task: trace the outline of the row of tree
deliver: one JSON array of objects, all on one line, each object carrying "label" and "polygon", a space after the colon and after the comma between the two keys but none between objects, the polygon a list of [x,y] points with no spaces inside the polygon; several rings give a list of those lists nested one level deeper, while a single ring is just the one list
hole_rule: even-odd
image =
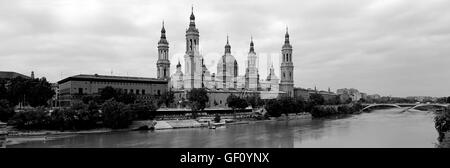
[{"label": "row of tree", "polygon": [[4,99],[8,101],[11,106],[15,106],[22,102],[25,105],[29,105],[33,107],[44,106],[48,105],[48,100],[54,96],[55,92],[52,90],[51,85],[45,78],[37,78],[33,79],[29,78],[17,77],[9,80],[5,80],[0,82],[0,99]]},{"label": "row of tree", "polygon": [[[254,108],[262,107],[264,106],[270,116],[278,117],[282,114],[295,113],[311,110],[314,106],[330,103],[334,104],[338,104],[338,100],[334,103],[325,101],[325,99],[319,94],[312,94],[308,102],[300,98],[282,97],[278,99],[267,100],[263,100],[257,95],[243,96],[239,96],[232,94],[227,97],[226,103],[228,107],[232,109],[233,113],[237,110],[242,110],[250,106]],[[188,93],[187,98],[192,111],[194,112],[201,111],[205,109],[209,100],[206,89],[201,88],[199,89],[193,89]]]},{"label": "row of tree", "polygon": [[155,104],[147,102],[139,102],[131,104],[126,104],[119,102],[112,98],[99,105],[95,102],[91,101],[87,104],[81,102],[73,104],[70,108],[62,109],[57,109],[51,112],[43,108],[36,108],[23,112],[17,113],[9,120],[9,124],[13,125],[17,128],[22,129],[39,129],[62,130],[80,130],[97,128],[102,127],[117,129],[122,128],[126,128],[131,124],[133,120],[145,120],[154,118],[155,112],[157,108]]}]

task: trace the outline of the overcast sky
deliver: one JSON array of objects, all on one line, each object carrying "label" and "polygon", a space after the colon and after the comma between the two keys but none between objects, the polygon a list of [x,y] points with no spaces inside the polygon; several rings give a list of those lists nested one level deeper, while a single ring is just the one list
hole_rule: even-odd
[{"label": "overcast sky", "polygon": [[193,3],[197,27],[200,32],[200,45],[207,66],[211,72],[215,74],[217,61],[223,53],[227,34],[229,35],[232,53],[238,60],[240,75],[244,75],[245,62],[249,48],[250,37],[253,36],[256,51],[259,57],[260,76],[266,78],[268,65],[273,64],[279,77],[279,57],[284,40],[285,26],[289,27],[295,68],[294,77],[296,87],[325,89],[352,88],[372,94],[399,96],[428,95],[433,96],[450,96],[450,1],[446,0],[262,0],[199,0],[193,1],[153,0],[0,0],[0,71],[14,71],[28,75],[34,70],[37,77],[46,76],[52,83],[69,76],[80,74],[126,75],[148,77],[156,77],[157,43],[160,37],[161,23],[164,19],[170,48],[171,73],[175,72],[175,66],[179,59],[182,63],[185,47],[185,31],[188,26],[191,7]]}]

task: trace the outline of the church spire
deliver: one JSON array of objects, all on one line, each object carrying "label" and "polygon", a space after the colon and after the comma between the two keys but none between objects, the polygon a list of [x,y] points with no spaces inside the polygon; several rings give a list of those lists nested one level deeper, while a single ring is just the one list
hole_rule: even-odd
[{"label": "church spire", "polygon": [[231,47],[229,43],[229,37],[227,34],[227,42],[225,46],[225,53],[231,53]]},{"label": "church spire", "polygon": [[162,26],[161,33],[160,42],[159,40],[158,44],[168,44],[166,37],[166,34],[164,33],[166,33],[164,25],[164,21],[162,21]]},{"label": "church spire", "polygon": [[178,63],[176,67],[178,68],[181,67],[180,60],[178,60]]},{"label": "church spire", "polygon": [[251,36],[250,48],[250,52],[255,52],[254,49],[253,37]]},{"label": "church spire", "polygon": [[285,44],[289,44],[289,38],[288,27],[286,26],[285,40]]},{"label": "church spire", "polygon": [[193,4],[191,8],[190,22],[190,26],[193,25],[191,26],[195,26],[195,17],[193,11]]}]

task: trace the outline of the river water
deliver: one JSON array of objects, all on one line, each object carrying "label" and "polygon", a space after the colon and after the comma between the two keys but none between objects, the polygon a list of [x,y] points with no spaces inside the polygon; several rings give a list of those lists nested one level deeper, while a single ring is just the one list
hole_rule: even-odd
[{"label": "river water", "polygon": [[242,148],[253,147],[257,148],[270,147],[294,148],[327,147],[335,148],[336,147],[366,147],[371,148],[375,147],[398,148],[408,147],[415,148],[431,148],[436,146],[438,134],[434,127],[433,113],[424,111],[411,111],[401,112],[401,109],[388,109],[386,110],[378,110],[362,114],[322,119],[304,119],[284,121],[275,121],[259,122],[248,124],[227,126],[214,129],[203,128],[181,129],[150,131],[138,132],[140,131],[80,135],[52,140],[31,142],[8,146],[6,147],[79,147],[83,148],[120,147],[171,147],[176,148],[180,147],[187,148],[193,147],[206,148],[210,147],[227,148]]}]

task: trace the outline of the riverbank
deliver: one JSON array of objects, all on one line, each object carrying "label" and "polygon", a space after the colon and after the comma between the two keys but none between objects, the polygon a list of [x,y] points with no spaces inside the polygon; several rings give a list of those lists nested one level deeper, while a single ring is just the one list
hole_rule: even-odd
[{"label": "riverbank", "polygon": [[73,136],[85,134],[97,134],[117,132],[121,132],[134,131],[141,127],[146,125],[149,126],[154,122],[157,122],[154,126],[154,131],[163,130],[175,129],[192,128],[208,128],[212,126],[217,127],[232,125],[249,124],[254,123],[287,120],[312,119],[311,115],[304,113],[298,114],[291,114],[287,116],[283,116],[275,118],[271,117],[271,118],[265,120],[245,119],[233,120],[229,117],[225,117],[221,121],[217,123],[213,122],[213,118],[207,118],[205,117],[196,119],[170,120],[157,120],[159,121],[150,120],[134,121],[132,125],[128,128],[124,129],[116,129],[102,128],[89,130],[77,131],[63,131],[43,130],[31,131],[17,130],[10,127],[6,128],[7,130],[7,134],[6,145],[12,145],[29,142],[36,141],[44,141],[51,140]]}]

